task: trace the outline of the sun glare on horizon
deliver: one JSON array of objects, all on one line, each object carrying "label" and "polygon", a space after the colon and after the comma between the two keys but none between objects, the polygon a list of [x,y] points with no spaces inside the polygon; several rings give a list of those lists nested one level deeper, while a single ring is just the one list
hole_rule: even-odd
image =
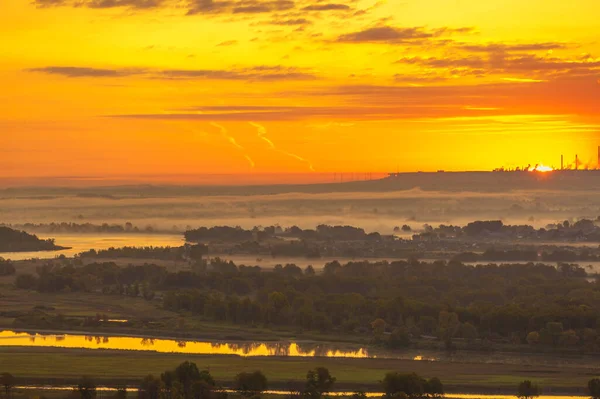
[{"label": "sun glare on horizon", "polygon": [[538,164],[538,165],[529,168],[528,171],[533,172],[538,172],[545,173],[554,171],[554,168],[542,164]]}]

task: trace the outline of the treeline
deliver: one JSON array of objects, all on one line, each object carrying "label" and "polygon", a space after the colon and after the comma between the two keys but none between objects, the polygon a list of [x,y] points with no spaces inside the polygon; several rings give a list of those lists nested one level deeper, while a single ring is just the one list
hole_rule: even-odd
[{"label": "treeline", "polygon": [[600,216],[597,220],[582,219],[572,223],[568,221],[548,225],[544,228],[537,229],[530,225],[505,225],[501,220],[487,221],[476,221],[469,223],[465,226],[441,225],[435,228],[427,225],[424,227],[425,231],[414,236],[418,239],[440,239],[444,240],[453,239],[469,240],[490,238],[511,240],[510,239],[545,241],[581,241],[596,242],[600,241],[600,228],[597,224],[600,220]]},{"label": "treeline", "polygon": [[10,260],[6,260],[0,257],[0,277],[7,276],[9,276],[15,274],[16,270],[13,264]]},{"label": "treeline", "polygon": [[488,261],[513,262],[523,261],[538,262],[580,262],[584,261],[595,262],[600,261],[600,254],[592,253],[588,248],[583,248],[579,251],[563,249],[557,249],[553,251],[539,251],[535,248],[525,249],[513,249],[507,250],[490,248],[481,253],[467,252],[463,252],[452,257],[453,260],[464,262],[484,262]]},{"label": "treeline", "polygon": [[48,239],[44,240],[40,239],[35,235],[29,234],[25,232],[12,229],[4,226],[0,226],[0,252],[23,252],[34,251],[57,250],[64,249],[66,248],[55,245],[54,239]]},{"label": "treeline", "polygon": [[582,277],[586,272],[577,266],[565,264],[556,267],[535,263],[468,266],[456,261],[421,262],[417,261],[328,263],[320,274],[311,267],[304,269],[292,264],[265,271],[258,267],[237,266],[233,263],[216,259],[207,264],[201,263],[192,270],[173,272],[155,265],[120,267],[111,262],[95,263],[80,267],[51,261],[38,269],[37,276],[22,274],[15,279],[17,287],[47,292],[92,291],[162,300],[163,307],[185,316],[194,316],[207,320],[253,326],[291,327],[296,329],[369,336],[375,343],[392,347],[404,347],[423,337],[439,339],[450,349],[459,341],[482,349],[495,342],[569,348],[588,351],[600,351],[599,327],[600,323],[600,284]]},{"label": "treeline", "polygon": [[115,259],[113,258],[128,258],[164,260],[175,261],[181,261],[185,260],[186,251],[184,247],[155,247],[151,246],[145,247],[132,247],[126,246],[117,248],[111,247],[107,249],[98,250],[92,249],[82,252],[76,256],[80,258]]},{"label": "treeline", "polygon": [[[262,394],[267,392],[269,388],[268,378],[261,370],[238,373],[228,387],[218,383],[208,369],[201,369],[193,362],[185,361],[173,369],[164,371],[160,376],[148,375],[137,384],[136,399],[227,399],[230,393],[235,393],[243,398],[260,399]],[[388,372],[380,382],[383,399],[439,399],[445,396],[444,385],[437,376],[427,379],[415,373]],[[290,390],[287,399],[320,399],[335,393],[336,379],[327,368],[318,367],[307,372],[302,388]],[[92,377],[82,376],[68,398],[95,399],[99,388]],[[538,397],[542,392],[541,387],[529,380],[524,380],[517,385],[515,395],[518,399],[530,399]],[[0,376],[0,385],[3,389],[7,398],[11,397],[19,380],[9,372],[2,372]],[[590,399],[600,399],[600,378],[591,378],[587,384],[587,391]],[[127,399],[132,388],[123,385],[115,388],[114,399]],[[369,396],[361,390],[347,396],[351,399],[365,399]]]},{"label": "treeline", "polygon": [[123,224],[114,224],[104,223],[100,224],[86,223],[75,223],[65,222],[57,223],[54,222],[50,223],[38,223],[8,224],[4,226],[27,231],[34,231],[40,233],[118,233],[167,233],[180,232],[184,229],[174,226],[171,230],[165,229],[158,229],[150,225],[142,227],[134,225],[130,222]]},{"label": "treeline", "polygon": [[[148,375],[138,383],[137,399],[158,399],[162,398],[177,399],[227,399],[230,392],[246,398],[260,399],[261,395],[269,389],[268,379],[262,371],[242,372],[236,375],[234,380],[227,386],[218,383],[211,374],[209,369],[200,369],[195,363],[186,361],[173,369],[164,371],[160,376]],[[436,377],[426,379],[414,373],[404,373],[391,372],[386,374],[381,384],[385,397],[391,399],[425,399],[442,398],[444,394],[444,388],[442,382]],[[321,399],[334,391],[336,380],[327,368],[318,367],[308,371],[301,389],[289,391],[288,399]],[[98,388],[93,378],[84,375],[72,391],[74,396],[83,399],[92,399],[96,397]],[[8,398],[17,384],[17,380],[12,374],[5,372],[0,375],[0,383],[3,387]],[[128,391],[124,385],[116,389],[115,399],[127,399]],[[354,399],[366,399],[367,395],[363,392],[357,392],[350,396]]]},{"label": "treeline", "polygon": [[116,248],[112,247],[106,249],[98,250],[92,249],[79,253],[75,258],[86,258],[109,259],[121,258],[161,260],[172,261],[187,261],[196,262],[201,261],[208,252],[208,247],[202,244],[190,245],[188,243],[178,247],[172,247],[168,246],[162,247],[149,246],[145,247],[132,247],[128,246]]},{"label": "treeline", "polygon": [[186,231],[184,234],[186,241],[193,242],[211,242],[216,241],[229,242],[262,241],[275,238],[292,238],[300,240],[319,241],[337,240],[344,241],[353,241],[376,240],[381,237],[379,233],[373,233],[367,234],[364,229],[351,226],[338,226],[320,225],[313,229],[302,229],[296,226],[285,228],[278,226],[270,226],[262,228],[257,227],[247,230],[240,227],[218,226],[209,228],[205,227]]}]

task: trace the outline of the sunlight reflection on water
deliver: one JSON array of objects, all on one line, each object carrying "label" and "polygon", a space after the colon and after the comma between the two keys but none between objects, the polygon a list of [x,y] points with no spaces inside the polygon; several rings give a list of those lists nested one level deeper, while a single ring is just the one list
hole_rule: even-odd
[{"label": "sunlight reflection on water", "polygon": [[33,347],[51,347],[62,348],[152,351],[164,353],[208,354],[235,355],[247,357],[260,356],[329,357],[366,358],[371,357],[365,348],[360,348],[353,350],[334,349],[329,345],[319,345],[312,343],[279,342],[275,343],[245,342],[236,343],[206,342],[166,339],[160,339],[133,337],[114,337],[68,334],[50,335],[10,331],[1,331],[0,336],[0,346]]}]

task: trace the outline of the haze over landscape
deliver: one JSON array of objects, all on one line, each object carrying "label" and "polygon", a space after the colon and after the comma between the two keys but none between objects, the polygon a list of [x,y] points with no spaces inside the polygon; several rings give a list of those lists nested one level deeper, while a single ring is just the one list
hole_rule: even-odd
[{"label": "haze over landscape", "polygon": [[329,398],[448,399],[600,399],[600,108],[599,1],[587,0],[7,0],[0,6],[0,159],[0,397],[11,399],[325,399]]}]

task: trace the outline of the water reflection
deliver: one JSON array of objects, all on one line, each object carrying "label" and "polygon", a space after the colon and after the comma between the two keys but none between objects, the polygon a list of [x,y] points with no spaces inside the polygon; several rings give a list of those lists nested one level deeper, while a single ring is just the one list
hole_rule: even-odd
[{"label": "water reflection", "polygon": [[362,358],[372,357],[365,348],[351,349],[338,349],[322,344],[311,345],[283,342],[271,343],[249,342],[231,343],[209,342],[131,337],[115,337],[65,334],[61,335],[49,335],[10,331],[1,331],[0,336],[0,346],[37,347],[48,347],[90,349],[129,350],[154,351],[164,353],[212,354],[235,355],[247,357],[258,356],[287,356],[310,357],[339,357]]}]

